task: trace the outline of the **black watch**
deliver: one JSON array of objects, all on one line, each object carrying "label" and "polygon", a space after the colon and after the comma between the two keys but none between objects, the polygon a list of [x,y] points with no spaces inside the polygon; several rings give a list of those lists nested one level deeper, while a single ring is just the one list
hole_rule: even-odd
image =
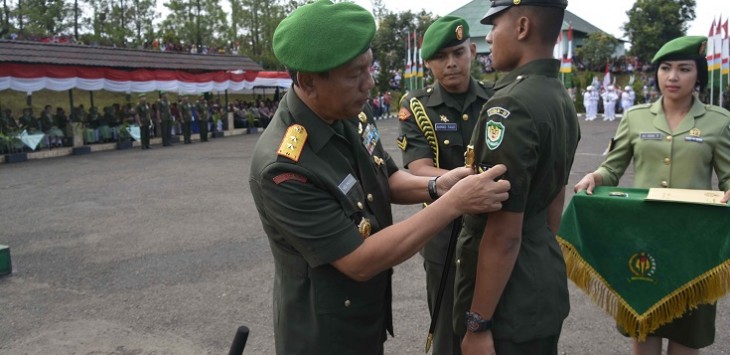
[{"label": "black watch", "polygon": [[487,331],[492,328],[492,320],[490,319],[486,320],[481,317],[478,313],[470,311],[466,312],[466,324],[467,330],[474,333]]},{"label": "black watch", "polygon": [[436,182],[439,177],[440,176],[436,176],[436,177],[431,178],[428,182],[427,188],[429,195],[433,201],[438,200],[439,196],[437,191]]}]

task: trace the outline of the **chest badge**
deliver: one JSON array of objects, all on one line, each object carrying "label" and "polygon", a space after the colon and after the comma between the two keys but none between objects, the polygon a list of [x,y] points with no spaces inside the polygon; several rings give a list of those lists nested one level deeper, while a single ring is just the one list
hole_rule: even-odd
[{"label": "chest badge", "polygon": [[364,112],[360,112],[358,115],[358,118],[360,122],[365,123],[367,122],[367,116]]},{"label": "chest badge", "polygon": [[449,121],[449,119],[444,115],[440,115],[441,122],[448,123]]},{"label": "chest badge", "polygon": [[501,123],[490,120],[487,124],[486,129],[485,135],[486,139],[486,144],[490,150],[494,150],[498,148],[501,144],[503,140],[505,131],[505,126]]},{"label": "chest badge", "polygon": [[464,153],[465,161],[465,166],[473,169],[474,167],[475,161],[475,157],[474,146],[472,145],[468,145],[467,148],[466,152]]},{"label": "chest badge", "polygon": [[699,137],[701,136],[701,132],[698,128],[694,128],[690,130],[689,135],[692,137]]}]

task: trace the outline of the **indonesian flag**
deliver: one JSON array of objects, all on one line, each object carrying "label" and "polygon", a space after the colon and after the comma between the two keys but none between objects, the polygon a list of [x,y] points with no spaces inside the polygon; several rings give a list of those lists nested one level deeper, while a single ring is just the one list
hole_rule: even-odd
[{"label": "indonesian flag", "polygon": [[602,85],[605,91],[608,87],[612,82],[611,79],[611,74],[609,68],[609,64],[607,63],[605,68],[605,72]]},{"label": "indonesian flag", "polygon": [[713,70],[720,70],[722,62],[721,56],[722,57],[722,24],[721,17],[717,23],[713,40],[714,40],[714,51],[713,66]]},{"label": "indonesian flag", "polygon": [[572,73],[572,50],[573,30],[570,24],[567,32],[568,40],[567,57],[561,59],[561,68],[560,73]]},{"label": "indonesian flag", "polygon": [[410,38],[410,33],[406,36],[407,48],[407,54],[405,71],[404,76],[405,79],[410,79],[411,75],[412,59],[411,53]]},{"label": "indonesian flag", "polygon": [[723,31],[722,44],[722,64],[721,66],[722,70],[722,74],[730,74],[730,38],[728,38],[728,22],[727,18],[722,27]]},{"label": "indonesian flag", "polygon": [[562,36],[562,31],[561,31],[556,41],[556,43],[554,47],[554,58],[560,60],[562,60],[563,53],[562,46],[562,41],[563,43]]},{"label": "indonesian flag", "polygon": [[714,68],[714,35],[716,24],[716,22],[713,18],[713,22],[710,29],[708,36],[708,40],[706,48],[706,59],[708,63],[708,71],[712,72]]}]

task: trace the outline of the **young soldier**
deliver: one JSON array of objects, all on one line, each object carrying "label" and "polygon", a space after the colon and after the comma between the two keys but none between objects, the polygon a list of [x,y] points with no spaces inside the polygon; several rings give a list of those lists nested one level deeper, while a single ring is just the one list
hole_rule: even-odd
[{"label": "young soldier", "polygon": [[207,101],[206,102],[205,97],[202,93],[199,97],[199,101],[196,105],[196,111],[198,115],[200,142],[208,142],[208,128],[210,112],[209,111]]},{"label": "young soldier", "polygon": [[[409,93],[401,102],[399,114],[401,135],[398,139],[398,145],[403,151],[403,163],[412,174],[422,176],[439,176],[453,169],[464,165],[464,154],[482,107],[491,95],[491,89],[471,77],[471,63],[476,55],[476,44],[469,41],[469,26],[464,18],[447,15],[434,22],[426,31],[423,38],[422,56],[437,82],[430,88]],[[453,305],[454,261],[452,257],[449,268],[446,288],[440,304],[436,306],[436,301],[448,246],[452,231],[451,223],[430,241],[421,252],[427,279],[427,298],[430,313],[433,317],[435,306],[439,308],[433,343],[433,354],[460,354],[460,338],[454,334],[451,314]]]},{"label": "young soldier", "polygon": [[192,143],[191,139],[192,127],[192,106],[189,101],[187,95],[182,96],[182,100],[180,106],[180,114],[182,123],[182,127],[184,139],[184,144],[188,144]]},{"label": "young soldier", "polygon": [[135,117],[136,123],[140,126],[141,145],[141,149],[150,149],[150,126],[151,122],[150,113],[150,105],[146,101],[146,95],[142,93],[138,95],[139,99],[139,102],[136,109]]},{"label": "young soldier", "polygon": [[509,197],[501,211],[486,214],[465,216],[463,229],[457,245],[456,301],[454,315],[457,332],[464,336],[462,350],[464,354],[498,354],[557,355],[557,345],[563,321],[570,310],[565,263],[555,237],[562,213],[565,190],[579,138],[579,127],[573,103],[558,78],[560,62],[552,58],[553,47],[562,26],[566,0],[495,0],[481,23],[494,25],[486,40],[491,45],[494,68],[508,73],[496,83],[494,96],[485,105],[473,136],[475,168],[481,169],[503,162],[508,168],[506,177],[512,184]]},{"label": "young soldier", "polygon": [[[254,150],[249,181],[252,194],[275,260],[274,297],[274,329],[277,354],[382,354],[387,330],[392,334],[391,291],[391,268],[415,254],[432,236],[460,214],[497,210],[510,184],[506,181],[494,182],[496,175],[505,173],[504,166],[499,166],[484,174],[469,176],[457,183],[469,169],[463,167],[449,172],[437,179],[415,176],[399,170],[382,145],[372,114],[365,104],[375,83],[369,71],[373,59],[370,44],[376,30],[372,13],[350,2],[333,3],[321,0],[300,7],[280,23],[272,37],[275,56],[288,68],[294,84],[282,100],[270,124],[260,137]],[[393,225],[390,204],[427,202],[433,203],[407,220]],[[428,186],[432,193],[439,200],[431,201]]]},{"label": "young soldier", "polygon": [[161,94],[161,99],[157,103],[157,122],[160,126],[160,133],[162,140],[162,146],[171,146],[171,135],[172,123],[174,122],[174,118],[171,110],[171,106],[168,97],[167,93],[163,92]]}]

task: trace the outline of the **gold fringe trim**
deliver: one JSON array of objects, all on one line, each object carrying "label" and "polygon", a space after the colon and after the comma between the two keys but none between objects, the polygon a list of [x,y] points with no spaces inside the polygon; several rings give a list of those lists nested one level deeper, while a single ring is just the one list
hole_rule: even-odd
[{"label": "gold fringe trim", "polygon": [[558,236],[557,239],[561,247],[566,264],[568,277],[580,288],[600,307],[616,320],[617,324],[623,328],[630,336],[636,338],[640,341],[644,341],[649,333],[653,332],[661,326],[683,315],[687,310],[694,309],[701,304],[712,303],[721,298],[730,291],[730,260],[725,261],[716,267],[702,274],[664,297],[642,314],[637,313],[614,289],[610,287],[604,278],[595,271],[577,252],[572,244]]}]

